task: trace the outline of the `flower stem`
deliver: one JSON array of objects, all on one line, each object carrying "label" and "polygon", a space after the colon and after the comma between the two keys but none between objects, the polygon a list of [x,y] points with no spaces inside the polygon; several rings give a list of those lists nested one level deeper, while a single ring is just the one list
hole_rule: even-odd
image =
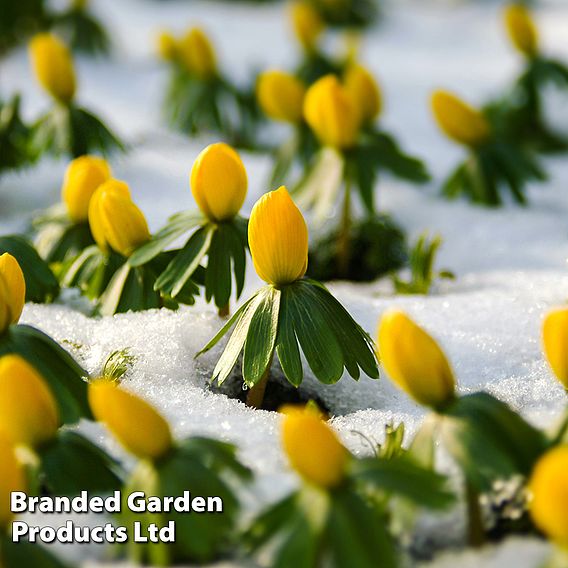
[{"label": "flower stem", "polygon": [[349,269],[351,257],[351,190],[348,178],[345,183],[345,189],[342,213],[341,227],[338,239],[338,263],[339,273],[341,277],[346,278],[349,276]]},{"label": "flower stem", "polygon": [[230,305],[228,302],[226,305],[219,308],[218,311],[218,316],[224,318],[228,317],[230,314]]},{"label": "flower stem", "polygon": [[258,383],[249,389],[246,400],[246,406],[253,408],[258,409],[262,408],[262,406],[267,385],[270,375],[270,371],[272,364],[273,355],[272,355],[269,363],[263,375]]},{"label": "flower stem", "polygon": [[466,495],[466,500],[468,519],[468,542],[471,547],[479,547],[485,543],[485,531],[483,525],[482,516],[479,501],[479,494],[475,487],[468,481],[466,481],[465,489]]}]

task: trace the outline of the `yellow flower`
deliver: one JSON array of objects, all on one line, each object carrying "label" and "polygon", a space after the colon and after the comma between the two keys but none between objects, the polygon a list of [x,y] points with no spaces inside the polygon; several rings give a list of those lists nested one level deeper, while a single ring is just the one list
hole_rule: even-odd
[{"label": "yellow flower", "polygon": [[371,122],[379,115],[382,105],[382,101],[381,92],[377,83],[371,74],[365,68],[360,65],[351,65],[346,72],[344,80],[345,88],[352,97],[360,111],[362,120],[365,123]]},{"label": "yellow flower", "polygon": [[448,137],[461,144],[468,146],[476,146],[484,142],[490,137],[491,131],[490,125],[487,120],[481,112],[467,104],[449,92],[443,91],[437,91],[433,94],[431,102],[433,113],[439,127]]},{"label": "yellow flower", "polygon": [[206,80],[216,76],[217,72],[216,56],[213,46],[204,31],[198,28],[193,28],[183,37],[178,47],[179,55],[187,70],[193,73],[201,79]]},{"label": "yellow flower", "polygon": [[9,526],[14,516],[10,509],[10,502],[11,492],[22,491],[27,491],[26,482],[23,468],[17,458],[15,448],[6,437],[0,434],[0,462],[1,466],[0,483],[0,532],[4,532]]},{"label": "yellow flower", "polygon": [[239,155],[233,148],[224,143],[216,143],[208,146],[200,153],[193,165],[190,178],[191,191],[200,209],[213,222],[230,220],[237,215],[243,204],[247,191],[248,182],[245,168]]},{"label": "yellow flower", "polygon": [[407,315],[400,311],[392,309],[384,314],[379,325],[378,334],[378,343],[381,362],[392,380],[409,395],[420,404],[436,408],[440,407],[451,401],[455,395],[455,380],[449,364],[443,352],[433,338],[411,320]]},{"label": "yellow flower", "polygon": [[307,122],[322,144],[341,149],[347,149],[355,144],[359,132],[361,116],[356,104],[346,90],[334,75],[327,75],[317,81],[309,88],[304,101],[304,116]]},{"label": "yellow flower", "polygon": [[71,161],[66,171],[62,188],[62,198],[67,208],[69,216],[73,222],[78,223],[87,221],[88,217],[89,204],[92,197],[97,188],[111,177],[111,171],[109,165],[103,158],[85,155]]},{"label": "yellow flower", "polygon": [[159,34],[158,39],[158,53],[161,58],[166,61],[174,61],[177,59],[179,52],[179,47],[177,39],[170,33],[164,31]]},{"label": "yellow flower", "polygon": [[308,230],[304,219],[300,211],[292,200],[285,187],[281,187],[262,196],[254,206],[249,220],[248,233],[249,245],[255,269],[260,278],[266,282],[276,286],[290,284],[303,277],[307,269],[308,255]]},{"label": "yellow flower", "polygon": [[59,413],[56,400],[41,375],[28,363],[18,355],[11,354],[0,357],[0,430],[13,444],[30,446],[36,448],[51,440],[56,436],[60,423]]},{"label": "yellow flower", "polygon": [[[10,253],[5,253],[0,256],[0,279],[3,285],[3,290],[0,292],[0,332],[6,329],[8,325],[18,323],[25,303],[26,289],[26,285],[24,275],[18,262]],[[1,306],[4,302],[4,308]]]},{"label": "yellow flower", "polygon": [[76,80],[72,57],[66,45],[54,35],[49,33],[41,33],[33,37],[29,45],[29,51],[32,64],[35,74],[39,82],[50,95],[62,103],[67,104],[71,102],[75,94],[76,88]]},{"label": "yellow flower", "polygon": [[568,389],[568,308],[561,308],[548,313],[544,320],[543,325],[542,332],[544,351],[550,365],[554,373],[560,382]]},{"label": "yellow flower", "polygon": [[89,206],[89,221],[92,234],[97,244],[104,252],[108,252],[109,247],[123,256],[130,256],[134,250],[150,239],[149,229],[144,215],[131,199],[127,183],[112,179],[103,184],[95,191]]},{"label": "yellow flower", "polygon": [[260,106],[265,114],[272,119],[292,123],[298,123],[302,121],[303,115],[303,105],[305,93],[305,86],[298,78],[288,73],[274,70],[265,72],[260,75],[257,86],[257,96]]},{"label": "yellow flower", "polygon": [[283,410],[285,414],[282,424],[282,438],[283,446],[292,467],[307,481],[320,487],[330,489],[339,485],[345,477],[349,458],[349,453],[339,440],[335,433],[316,413],[298,408],[288,407]]},{"label": "yellow flower", "polygon": [[324,29],[324,23],[315,8],[303,1],[292,3],[291,10],[291,16],[294,33],[302,46],[307,52],[315,51],[319,37]]},{"label": "yellow flower", "polygon": [[535,24],[529,11],[525,6],[518,4],[511,4],[506,8],[504,13],[507,32],[512,42],[517,49],[526,56],[531,58],[538,54],[538,32]]},{"label": "yellow flower", "polygon": [[536,464],[529,483],[529,490],[531,495],[530,512],[536,526],[552,540],[563,547],[568,547],[568,446],[564,445],[555,448],[547,452]]},{"label": "yellow flower", "polygon": [[161,415],[149,403],[118,386],[111,380],[103,378],[96,380],[90,384],[88,394],[90,406],[96,420],[104,423],[113,434],[128,451],[140,458],[155,460],[160,458],[172,448],[173,442],[169,425]]}]

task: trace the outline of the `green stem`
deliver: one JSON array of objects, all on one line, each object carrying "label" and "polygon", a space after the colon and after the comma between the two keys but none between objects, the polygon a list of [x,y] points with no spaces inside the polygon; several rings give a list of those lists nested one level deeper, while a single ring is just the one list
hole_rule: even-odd
[{"label": "green stem", "polygon": [[468,481],[466,481],[465,489],[468,519],[468,542],[471,547],[479,547],[483,545],[485,541],[485,531],[483,525],[482,516],[479,501],[479,494],[475,487]]},{"label": "green stem", "polygon": [[257,409],[261,409],[264,399],[265,392],[270,375],[271,365],[272,367],[273,353],[270,359],[270,361],[263,375],[258,383],[248,390],[246,401],[246,406]]},{"label": "green stem", "polygon": [[341,277],[346,278],[349,276],[349,271],[351,256],[351,190],[348,178],[345,183],[345,188],[341,226],[338,242],[338,263],[339,273]]}]

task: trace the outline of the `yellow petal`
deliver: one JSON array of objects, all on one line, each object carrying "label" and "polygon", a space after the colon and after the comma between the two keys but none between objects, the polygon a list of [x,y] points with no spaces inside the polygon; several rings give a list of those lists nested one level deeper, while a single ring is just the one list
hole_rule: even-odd
[{"label": "yellow petal", "polygon": [[513,44],[521,53],[530,58],[534,57],[538,52],[538,32],[528,8],[520,4],[511,4],[506,8],[504,13],[507,32]]},{"label": "yellow petal", "polygon": [[442,407],[453,399],[455,395],[455,378],[445,355],[433,338],[417,325],[403,312],[394,309],[386,312],[383,316],[379,325],[378,336],[378,343],[381,362],[391,379],[410,396],[420,404],[436,408]]},{"label": "yellow petal", "polygon": [[563,308],[552,311],[545,317],[542,330],[544,351],[550,365],[554,373],[560,382],[568,389],[568,308]]},{"label": "yellow petal", "polygon": [[104,158],[84,155],[71,161],[66,171],[62,188],[62,199],[66,206],[69,215],[72,221],[76,223],[87,221],[90,201],[97,188],[111,177],[111,172],[110,167]]},{"label": "yellow petal", "polygon": [[364,68],[364,67],[355,64],[350,66],[345,75],[344,82],[346,90],[354,100],[361,114],[362,121],[366,123],[375,119],[379,114],[381,110],[382,102],[381,92],[377,83],[371,74]]},{"label": "yellow petal", "polygon": [[7,285],[3,277],[0,273],[0,336],[8,329],[12,322],[12,312],[10,302],[10,296]]},{"label": "yellow petal", "polygon": [[302,121],[303,105],[305,93],[305,87],[303,83],[293,75],[280,71],[275,70],[262,73],[259,78],[257,88],[257,97],[261,108],[266,115],[275,120],[293,123],[298,123]]},{"label": "yellow petal", "polygon": [[216,55],[212,45],[209,39],[203,30],[199,28],[193,28],[183,37],[178,47],[179,55],[187,70],[204,80],[214,77],[217,73]]},{"label": "yellow petal", "polygon": [[11,493],[18,491],[26,492],[27,488],[24,471],[17,458],[15,449],[12,443],[4,436],[0,432],[0,462],[1,466],[0,481],[0,531],[5,532],[13,519],[14,515],[11,511],[10,502]]},{"label": "yellow petal", "polygon": [[150,239],[149,229],[144,215],[131,199],[128,187],[125,183],[112,179],[100,186],[92,197],[89,209],[89,220],[92,234],[98,245],[103,251],[107,251],[109,247],[123,256],[130,256],[134,250]]},{"label": "yellow petal", "polygon": [[316,413],[301,409],[288,408],[284,410],[285,414],[282,424],[282,438],[283,446],[291,466],[308,482],[321,487],[329,489],[335,487],[341,483],[345,476],[349,458],[349,453],[339,440],[335,433]]},{"label": "yellow petal", "polygon": [[56,436],[60,423],[59,412],[57,403],[47,384],[41,376],[31,365],[18,355],[6,355],[0,358],[0,431],[13,443],[17,445],[24,445],[36,448],[51,440]]},{"label": "yellow petal", "polygon": [[213,222],[229,220],[236,216],[241,208],[246,197],[248,182],[245,167],[238,153],[231,147],[224,143],[216,143],[208,146],[200,153],[193,165],[190,178],[191,191],[201,211]]},{"label": "yellow petal", "polygon": [[0,275],[6,288],[7,298],[7,303],[10,312],[9,323],[14,324],[19,321],[25,303],[26,289],[26,285],[24,275],[18,262],[10,253],[5,253],[0,256]]},{"label": "yellow petal", "polygon": [[292,4],[290,13],[294,32],[298,40],[305,50],[310,52],[316,49],[318,40],[325,26],[316,9],[308,3],[303,1],[299,1]]},{"label": "yellow petal", "polygon": [[551,450],[538,461],[535,467],[529,483],[529,490],[531,495],[530,508],[531,515],[536,526],[553,541],[564,547],[568,547],[568,446],[564,445]]},{"label": "yellow petal", "polygon": [[158,37],[158,53],[161,58],[166,61],[175,61],[178,57],[179,51],[179,47],[178,42],[172,34],[168,32],[161,32]]},{"label": "yellow petal", "polygon": [[285,187],[281,187],[262,196],[254,206],[249,220],[248,235],[250,249],[254,265],[257,273],[265,282],[278,286],[291,283],[303,277],[307,268],[308,246],[308,230],[304,219],[300,211],[292,200]]},{"label": "yellow petal", "polygon": [[317,81],[309,88],[304,101],[304,116],[307,122],[322,144],[341,149],[347,149],[355,144],[360,128],[361,115],[354,101],[335,76],[327,75]]},{"label": "yellow petal", "polygon": [[72,101],[76,90],[76,80],[72,57],[66,45],[54,35],[49,33],[42,33],[34,36],[30,42],[29,50],[32,66],[38,81],[48,93],[56,99],[66,104]]},{"label": "yellow petal", "polygon": [[483,114],[449,92],[443,91],[437,91],[433,94],[431,102],[433,113],[439,127],[448,137],[461,144],[469,146],[476,146],[486,141],[490,137],[491,131],[490,125]]},{"label": "yellow petal", "polygon": [[103,379],[96,380],[89,385],[88,397],[91,409],[97,421],[103,422],[106,426],[128,451],[142,459],[158,459],[170,450],[173,444],[171,432],[168,424],[160,414],[152,406],[142,399],[118,386],[112,380]]}]

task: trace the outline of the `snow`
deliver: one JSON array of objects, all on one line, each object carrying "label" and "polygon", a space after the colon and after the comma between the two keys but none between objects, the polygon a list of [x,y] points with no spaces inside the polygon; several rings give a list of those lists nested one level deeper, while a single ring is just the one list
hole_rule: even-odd
[{"label": "snow", "polygon": [[[521,65],[502,33],[498,3],[390,2],[384,22],[363,43],[362,58],[382,81],[386,102],[383,124],[400,138],[405,147],[426,159],[436,178],[427,188],[415,188],[383,177],[377,188],[379,207],[393,215],[413,237],[426,229],[445,238],[437,266],[457,272],[458,280],[440,285],[433,296],[394,297],[379,283],[363,285],[331,284],[331,289],[367,331],[374,333],[380,314],[391,305],[403,308],[439,340],[453,364],[462,393],[484,389],[503,399],[539,425],[551,426],[566,404],[565,394],[542,358],[539,329],[544,312],[568,298],[568,196],[566,189],[568,166],[564,157],[545,160],[551,181],[530,188],[528,208],[507,204],[503,209],[490,210],[460,202],[448,203],[437,196],[438,183],[462,151],[439,134],[429,114],[428,95],[437,86],[452,88],[475,104],[504,89]],[[134,197],[156,231],[173,212],[194,207],[187,180],[194,157],[212,138],[189,140],[163,129],[160,108],[167,70],[153,55],[155,34],[166,27],[181,32],[187,25],[203,24],[216,42],[224,71],[243,82],[258,68],[293,66],[296,56],[281,5],[226,4],[208,1],[93,0],[93,8],[110,27],[118,48],[112,60],[78,60],[80,102],[100,114],[132,145],[130,152],[111,161],[116,176],[129,182]],[[163,310],[98,319],[86,318],[75,293],[70,291],[55,306],[27,305],[21,321],[37,326],[62,342],[95,376],[106,358],[112,350],[128,348],[136,360],[124,384],[154,403],[169,420],[177,437],[202,433],[238,444],[242,459],[257,472],[256,505],[278,497],[296,484],[279,447],[278,415],[246,408],[242,403],[210,390],[207,381],[222,346],[196,360],[194,356],[222,324],[212,309],[202,303],[175,313]],[[403,421],[411,434],[425,414],[383,376],[378,382],[364,377],[357,383],[345,376],[336,386],[323,386],[308,375],[303,388],[321,398],[334,416],[333,423],[350,449],[361,456],[370,450],[359,434],[380,442],[386,423]],[[65,160],[45,160],[35,169],[0,178],[0,233],[24,229],[35,211],[57,202]],[[512,539],[503,545],[478,551],[443,554],[435,566],[538,566],[549,549],[540,542]],[[21,90],[25,116],[32,119],[49,104],[31,77],[24,48],[3,61],[0,88],[2,97]],[[538,17],[546,47],[568,60],[568,44],[564,41],[568,22],[568,6],[560,2],[543,2]],[[251,182],[245,212],[265,190],[270,163],[265,156],[243,154]],[[459,541],[463,526],[454,515],[423,528]],[[124,453],[99,425],[83,424],[79,428],[119,456]],[[568,128],[568,99],[551,94],[551,121]],[[261,284],[249,268],[244,299]],[[100,548],[80,554],[100,556]]]}]

